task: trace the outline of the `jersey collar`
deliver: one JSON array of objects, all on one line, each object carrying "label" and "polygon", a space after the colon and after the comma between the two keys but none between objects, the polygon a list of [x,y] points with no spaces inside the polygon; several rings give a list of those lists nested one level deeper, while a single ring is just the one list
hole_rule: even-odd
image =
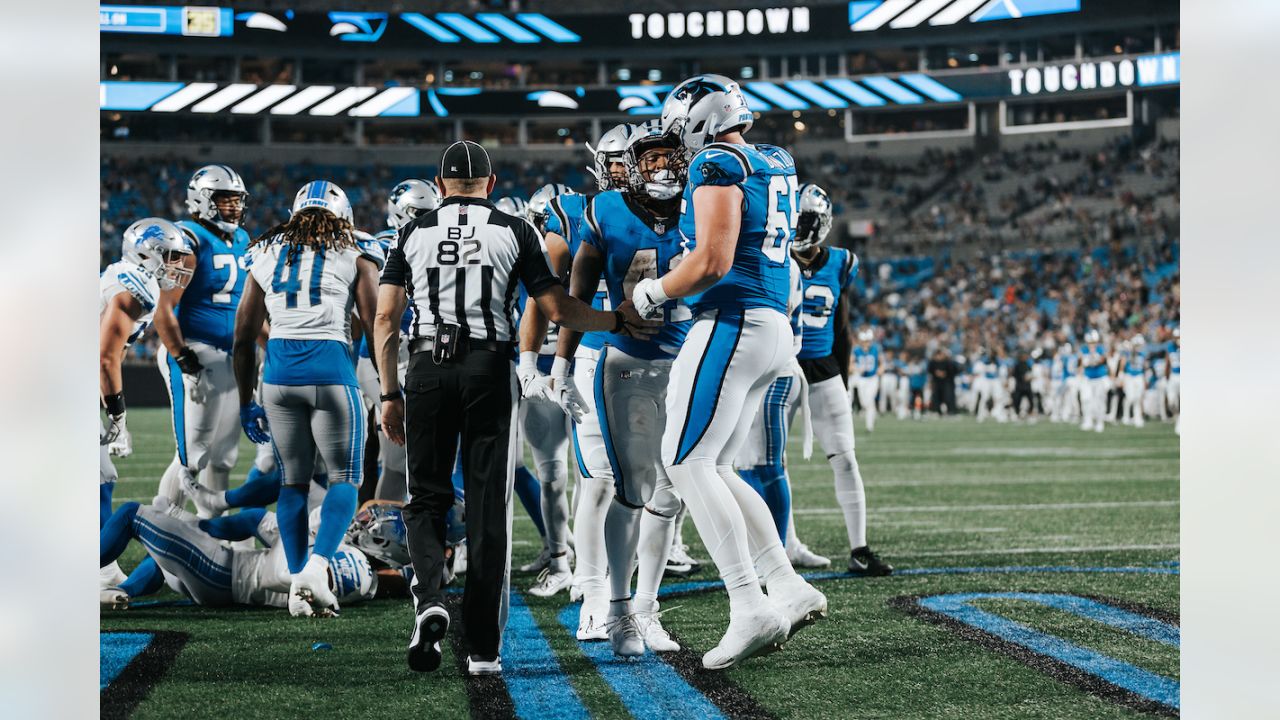
[{"label": "jersey collar", "polygon": [[492,202],[486,198],[479,198],[467,196],[451,196],[446,198],[442,201],[441,206],[455,204],[475,204],[484,206],[492,209],[494,206]]},{"label": "jersey collar", "polygon": [[830,252],[828,248],[824,246],[819,246],[819,252],[810,264],[806,267],[802,266],[802,272],[806,278],[811,278],[824,267],[830,257]]}]

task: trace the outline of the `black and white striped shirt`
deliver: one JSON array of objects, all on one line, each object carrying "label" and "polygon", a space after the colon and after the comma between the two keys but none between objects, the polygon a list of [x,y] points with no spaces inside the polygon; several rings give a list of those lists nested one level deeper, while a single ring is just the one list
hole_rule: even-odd
[{"label": "black and white striped shirt", "polygon": [[518,331],[514,313],[517,283],[523,283],[528,294],[534,297],[559,281],[550,269],[542,240],[528,221],[500,212],[486,199],[455,196],[446,199],[438,209],[419,217],[402,229],[396,244],[390,251],[380,282],[405,287],[413,313],[410,339],[431,338],[439,321],[462,326],[462,336],[477,340],[515,341]]}]

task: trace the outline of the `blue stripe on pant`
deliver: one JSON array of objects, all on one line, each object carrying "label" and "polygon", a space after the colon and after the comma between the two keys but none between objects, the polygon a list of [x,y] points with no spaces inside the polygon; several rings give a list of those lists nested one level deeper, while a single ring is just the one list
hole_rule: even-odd
[{"label": "blue stripe on pant", "polygon": [[684,462],[706,433],[715,415],[728,366],[736,351],[744,327],[745,317],[741,315],[729,318],[717,317],[696,371],[675,459],[676,464]]},{"label": "blue stripe on pant", "polygon": [[763,410],[766,435],[766,447],[765,464],[770,465],[781,465],[784,458],[787,434],[787,404],[794,380],[793,376],[787,375],[775,380],[767,391]]},{"label": "blue stripe on pant", "polygon": [[167,355],[167,364],[169,371],[169,382],[171,395],[172,415],[179,462],[184,466],[188,466],[185,430],[185,392],[182,372],[176,361],[171,355]]},{"label": "blue stripe on pant", "polygon": [[135,517],[135,527],[139,539],[149,552],[159,557],[170,559],[187,569],[197,578],[212,588],[220,590],[231,590],[231,568],[220,565],[189,541],[179,535],[167,532],[143,517]]}]

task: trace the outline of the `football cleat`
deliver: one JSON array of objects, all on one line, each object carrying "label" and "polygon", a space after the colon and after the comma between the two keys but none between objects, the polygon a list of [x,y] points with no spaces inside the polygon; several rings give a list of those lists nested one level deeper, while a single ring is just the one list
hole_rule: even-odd
[{"label": "football cleat", "polygon": [[655,652],[674,652],[679,650],[680,646],[670,636],[661,623],[660,614],[656,605],[654,611],[646,613],[636,613],[635,618],[646,646]]},{"label": "football cleat", "polygon": [[188,511],[180,505],[173,503],[166,495],[158,495],[153,498],[152,507],[161,512],[181,521],[188,522],[198,522],[200,518],[196,515]]},{"label": "football cleat", "polygon": [[791,545],[786,548],[787,557],[793,567],[810,568],[819,568],[826,567],[831,565],[831,561],[828,557],[821,556],[813,552],[803,542],[798,542]]},{"label": "football cleat", "polygon": [[210,518],[219,516],[227,510],[228,506],[222,493],[213,491],[201,484],[189,470],[183,468],[180,473],[182,491],[195,504],[200,516]]},{"label": "football cleat", "polygon": [[104,589],[122,584],[127,578],[126,574],[122,571],[117,562],[113,561],[107,565],[100,568],[100,589]]},{"label": "football cleat", "polygon": [[450,617],[446,609],[438,603],[427,607],[416,617],[414,629],[409,645],[407,660],[410,669],[419,672],[435,671],[440,665],[442,657],[441,642],[448,630]]},{"label": "football cleat", "polygon": [[606,627],[608,608],[608,599],[602,593],[594,597],[586,596],[579,611],[579,624],[576,634],[576,639],[580,641],[600,641],[610,639]]},{"label": "football cleat", "polygon": [[700,571],[701,563],[689,555],[689,546],[676,541],[669,550],[667,562],[664,574],[679,577],[686,577]]},{"label": "football cleat", "polygon": [[543,549],[533,562],[520,566],[519,572],[527,574],[538,573],[544,570],[549,566],[551,558],[550,550],[544,545]]},{"label": "football cleat", "polygon": [[570,571],[554,572],[548,567],[540,573],[534,585],[529,588],[528,592],[534,596],[548,598],[569,587],[572,583],[573,575]]},{"label": "football cleat", "polygon": [[772,582],[768,588],[768,596],[774,605],[788,620],[790,624],[788,637],[793,635],[808,624],[828,616],[828,605],[826,596],[797,575],[792,576]]},{"label": "football cleat", "polygon": [[891,574],[894,568],[866,546],[851,551],[848,563],[848,572],[855,575],[878,576],[886,576]]},{"label": "football cleat", "polygon": [[119,587],[111,586],[113,587],[105,587],[100,589],[100,608],[108,610],[124,610],[128,608],[130,603],[130,596]]},{"label": "football cleat", "polygon": [[727,669],[746,659],[778,650],[788,638],[790,625],[786,617],[771,605],[766,603],[753,613],[734,616],[731,612],[730,622],[726,632],[719,644],[703,656],[703,667],[712,670]]},{"label": "football cleat", "polygon": [[620,616],[610,615],[608,622],[608,637],[614,654],[620,657],[637,657],[644,654],[645,648],[645,642],[637,624],[635,614],[628,613]]},{"label": "football cleat", "polygon": [[[289,609],[292,615],[313,615],[319,617],[337,617],[339,610],[338,602],[329,584],[329,562],[319,555],[311,555],[302,571],[293,577],[290,589]],[[301,606],[295,603],[295,599],[307,605],[311,612],[307,613],[302,610]]]},{"label": "football cleat", "polygon": [[569,589],[569,598],[570,602],[578,602],[582,601],[584,595],[579,578],[575,574]]},{"label": "football cleat", "polygon": [[501,657],[499,656],[491,660],[485,660],[477,656],[469,656],[467,662],[467,671],[468,675],[475,676],[498,675],[502,673]]}]

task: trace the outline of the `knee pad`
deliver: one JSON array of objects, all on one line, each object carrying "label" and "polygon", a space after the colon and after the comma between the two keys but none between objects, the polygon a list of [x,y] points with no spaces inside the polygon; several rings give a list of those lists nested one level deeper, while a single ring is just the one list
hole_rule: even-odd
[{"label": "knee pad", "polygon": [[538,481],[543,484],[567,482],[568,472],[567,464],[563,458],[555,458],[538,463]]},{"label": "knee pad", "polygon": [[679,495],[670,487],[658,487],[646,505],[647,510],[656,515],[673,519],[680,511],[683,503]]},{"label": "knee pad", "polygon": [[834,470],[837,479],[843,476],[852,476],[859,485],[861,485],[860,470],[854,452],[851,451],[830,456],[829,461]]}]

